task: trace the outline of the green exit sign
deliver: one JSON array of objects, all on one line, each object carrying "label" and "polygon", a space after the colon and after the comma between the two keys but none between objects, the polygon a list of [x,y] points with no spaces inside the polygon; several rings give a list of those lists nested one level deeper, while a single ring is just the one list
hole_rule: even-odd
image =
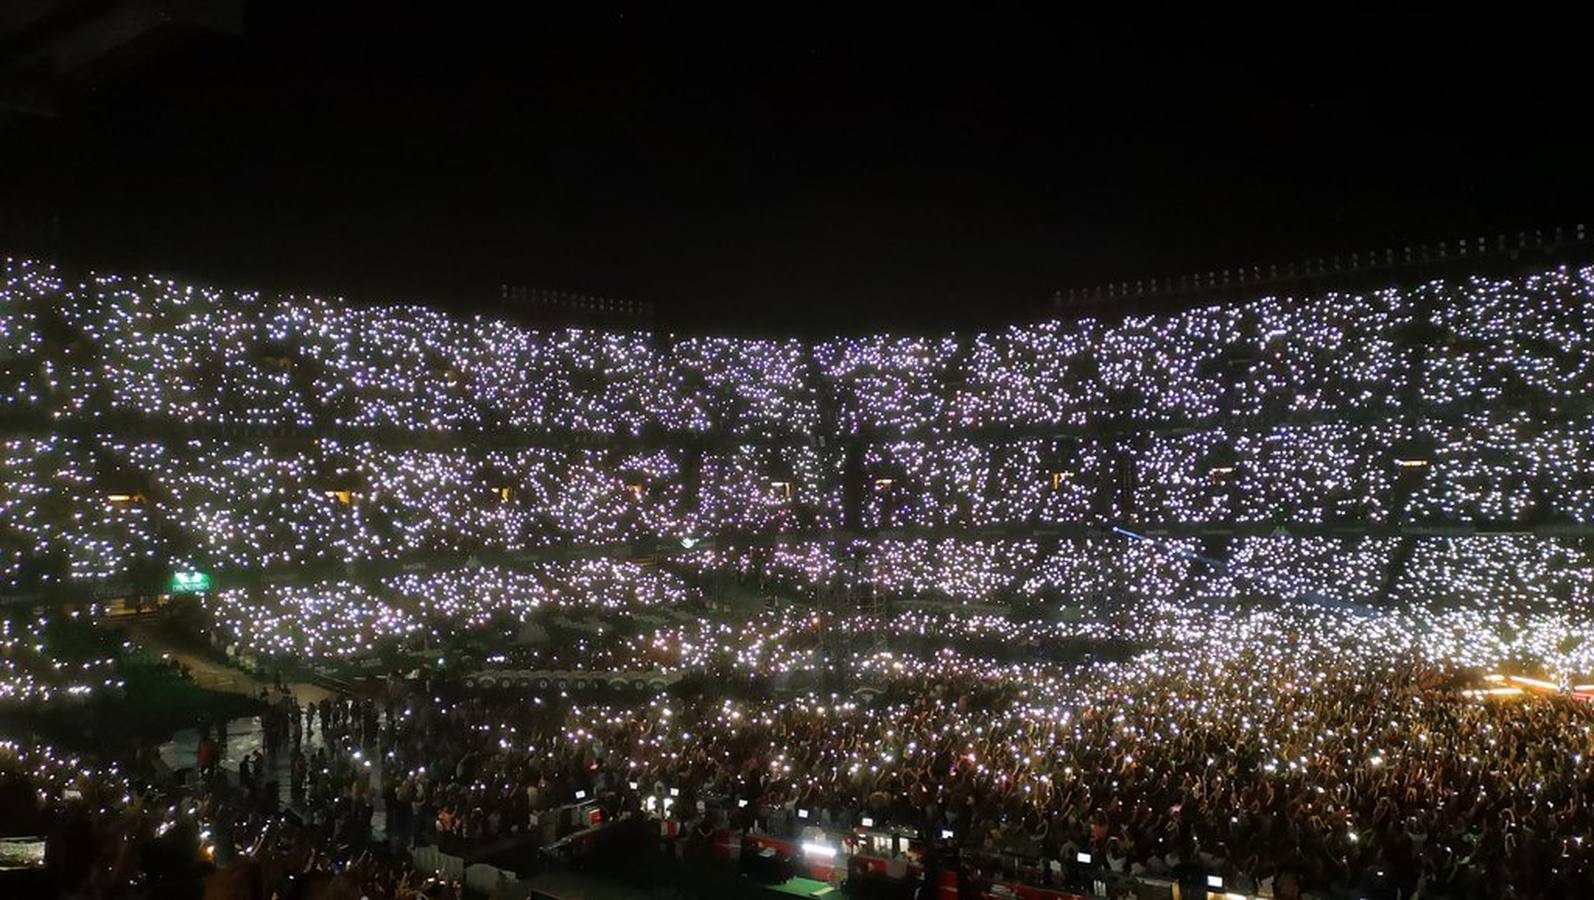
[{"label": "green exit sign", "polygon": [[210,591],[210,578],[207,573],[199,572],[178,572],[173,575],[170,592],[176,594],[206,592]]}]

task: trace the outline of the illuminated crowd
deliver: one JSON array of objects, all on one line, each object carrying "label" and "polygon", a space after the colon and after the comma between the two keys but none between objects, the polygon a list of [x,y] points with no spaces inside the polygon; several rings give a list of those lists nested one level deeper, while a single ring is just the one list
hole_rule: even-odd
[{"label": "illuminated crowd", "polygon": [[405,573],[368,585],[341,579],[311,585],[219,590],[204,599],[220,641],[254,665],[265,666],[280,658],[309,661],[352,658],[372,654],[384,647],[409,651],[438,646],[453,632],[487,631],[503,623],[523,623],[542,610],[622,611],[653,606],[680,606],[694,593],[681,578],[629,562],[595,559],[542,564],[528,569],[467,568],[434,574]]},{"label": "illuminated crowd", "polygon": [[68,279],[45,262],[6,258],[0,284],[0,350],[6,363],[0,404],[65,422],[113,422],[126,415],[185,423],[436,433],[496,431],[638,436],[649,430],[777,440],[830,433],[931,436],[971,428],[1098,423],[1145,426],[1302,417],[1390,417],[1414,399],[1435,410],[1543,403],[1546,410],[1578,404],[1589,385],[1594,355],[1586,313],[1592,271],[1562,267],[1520,277],[1456,279],[1358,295],[1330,293],[1205,306],[1174,314],[1107,320],[1053,320],[962,336],[919,338],[873,335],[808,342],[568,329],[538,331],[483,317],[461,318],[419,306],[357,306],[321,298],[265,295],[175,283],[158,277],[90,274]]},{"label": "illuminated crowd", "polygon": [[[1327,896],[1494,896],[1510,885],[1522,895],[1575,896],[1594,878],[1594,855],[1585,847],[1594,727],[1583,703],[1546,682],[1541,693],[1494,686],[1481,672],[1540,670],[1567,636],[1550,634],[1550,618],[1518,624],[1535,636],[1486,640],[1488,617],[1478,612],[1365,611],[1305,604],[1237,609],[1231,604],[1143,603],[1096,619],[1044,624],[979,613],[895,613],[884,619],[783,610],[733,628],[701,622],[619,642],[650,663],[682,666],[713,681],[708,691],[654,697],[578,695],[436,697],[420,691],[389,707],[365,752],[382,756],[391,840],[462,847],[525,831],[540,814],[587,798],[610,816],[651,815],[825,842],[855,827],[905,826],[967,851],[1056,860],[1086,852],[1122,876],[1213,875],[1241,893],[1286,892],[1288,883]],[[1059,659],[1064,641],[1134,634],[1141,649],[1116,659]],[[829,666],[858,675],[869,692],[827,691],[818,683]],[[805,688],[771,692],[770,685],[803,671],[817,677]],[[1566,671],[1588,672],[1587,652],[1559,659]],[[359,751],[351,749],[347,772],[360,772]],[[894,649],[878,649],[881,631]]]},{"label": "illuminated crowd", "polygon": [[[332,880],[380,820],[388,848],[480,846],[533,829],[540,816],[575,800],[595,800],[608,818],[647,815],[693,827],[759,830],[824,846],[850,827],[896,824],[968,854],[1094,864],[1117,877],[1216,878],[1238,894],[1391,897],[1587,896],[1594,887],[1594,772],[1594,546],[1577,529],[1594,524],[1593,268],[1431,282],[1403,290],[1256,299],[1158,315],[1030,323],[969,335],[862,335],[809,342],[522,326],[496,319],[181,285],[159,277],[65,276],[43,262],[6,259],[0,283],[0,593],[20,614],[0,620],[0,715],[120,696],[119,652],[59,651],[44,598],[165,594],[174,572],[216,578],[195,600],[202,634],[226,663],[256,673],[362,667],[389,675],[380,698],[338,699],[310,714],[286,694],[267,699],[268,760],[154,800],[125,771],[21,741],[0,745],[0,775],[27,782],[38,816],[87,815],[102,854],[189,828],[203,858],[252,846],[242,877],[275,884],[285,859]],[[638,686],[479,687],[493,671],[651,672],[671,677],[669,690]],[[447,890],[393,861],[355,865],[368,896]],[[261,766],[292,771],[301,830],[277,826]],[[126,859],[84,869],[131,879]],[[247,822],[227,843],[208,835]]]},{"label": "illuminated crowd", "polygon": [[100,767],[87,759],[40,743],[0,742],[0,821],[9,833],[42,836],[45,882],[32,882],[38,896],[158,896],[198,894],[217,897],[282,896],[346,896],[419,900],[453,900],[463,894],[459,884],[417,870],[401,857],[334,848],[314,824],[299,825],[250,807],[214,778],[184,790],[129,774],[115,763]]},{"label": "illuminated crowd", "polygon": [[23,591],[75,581],[138,581],[159,567],[235,571],[579,544],[620,545],[722,534],[817,534],[836,529],[960,529],[1061,524],[1083,526],[1321,525],[1336,526],[1587,524],[1594,512],[1588,396],[1594,328],[1585,318],[1594,270],[1561,268],[1515,278],[1442,281],[1362,295],[1274,297],[1117,321],[1061,320],[936,339],[871,336],[804,342],[568,329],[541,331],[412,306],[372,306],[181,285],[159,277],[63,276],[44,262],[7,259],[0,284],[0,412],[26,424],[0,443],[0,586]]}]

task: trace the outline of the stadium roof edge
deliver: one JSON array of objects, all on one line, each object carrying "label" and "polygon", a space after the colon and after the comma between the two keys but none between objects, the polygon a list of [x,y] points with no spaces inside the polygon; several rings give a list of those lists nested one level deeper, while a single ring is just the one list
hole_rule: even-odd
[{"label": "stadium roof edge", "polygon": [[[624,332],[644,331],[678,338],[707,337],[825,341],[881,333],[904,337],[952,337],[1051,320],[1088,318],[1109,322],[1135,315],[1169,314],[1204,305],[1248,302],[1271,296],[1311,296],[1334,292],[1356,293],[1412,287],[1423,282],[1448,277],[1522,275],[1556,266],[1594,264],[1594,228],[1581,223],[1570,226],[1357,252],[1303,258],[1289,263],[1251,266],[1113,282],[1055,291],[1049,299],[1038,300],[1028,315],[996,317],[970,328],[920,327],[901,322],[891,328],[833,327],[822,331],[679,327],[647,300],[606,298],[581,292],[538,289],[507,283],[498,285],[499,296],[517,292],[538,298],[533,313],[520,314],[499,309],[481,315],[534,329],[571,327]],[[319,298],[355,308],[422,306],[464,319],[471,316],[453,303],[394,297],[382,299],[341,294],[277,282],[242,287],[164,267],[158,277],[241,292]],[[0,255],[48,262],[70,275],[111,274],[95,262],[80,258],[67,247],[0,230]],[[561,318],[561,307],[569,311],[568,321]]]},{"label": "stadium roof edge", "polygon": [[1517,274],[1555,264],[1594,261],[1594,234],[1585,223],[1570,226],[1392,247],[1378,251],[1356,252],[1310,257],[1286,263],[1235,267],[1171,276],[1109,282],[1085,288],[1059,289],[1039,318],[1090,316],[1113,318],[1136,313],[1164,312],[1208,303],[1245,301],[1278,294],[1316,294],[1333,291],[1358,291],[1410,286],[1417,282],[1454,275]]}]

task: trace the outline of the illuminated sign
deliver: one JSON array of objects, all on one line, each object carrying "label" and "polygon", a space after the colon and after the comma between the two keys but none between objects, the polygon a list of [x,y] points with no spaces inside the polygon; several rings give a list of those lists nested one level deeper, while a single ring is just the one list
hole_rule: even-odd
[{"label": "illuminated sign", "polygon": [[179,572],[174,574],[172,578],[170,592],[174,594],[208,592],[211,586],[209,574],[201,572]]}]

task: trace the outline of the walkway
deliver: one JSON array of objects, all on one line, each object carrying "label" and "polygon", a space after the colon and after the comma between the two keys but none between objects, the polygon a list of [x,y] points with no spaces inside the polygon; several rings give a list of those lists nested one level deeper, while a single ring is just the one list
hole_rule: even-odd
[{"label": "walkway", "polygon": [[[155,620],[147,618],[123,622],[130,640],[151,652],[176,660],[188,668],[190,674],[196,684],[209,690],[258,697],[262,688],[268,688],[272,685],[247,673],[181,647],[162,632]],[[328,689],[307,682],[295,682],[287,685],[303,706],[333,695]]]}]

